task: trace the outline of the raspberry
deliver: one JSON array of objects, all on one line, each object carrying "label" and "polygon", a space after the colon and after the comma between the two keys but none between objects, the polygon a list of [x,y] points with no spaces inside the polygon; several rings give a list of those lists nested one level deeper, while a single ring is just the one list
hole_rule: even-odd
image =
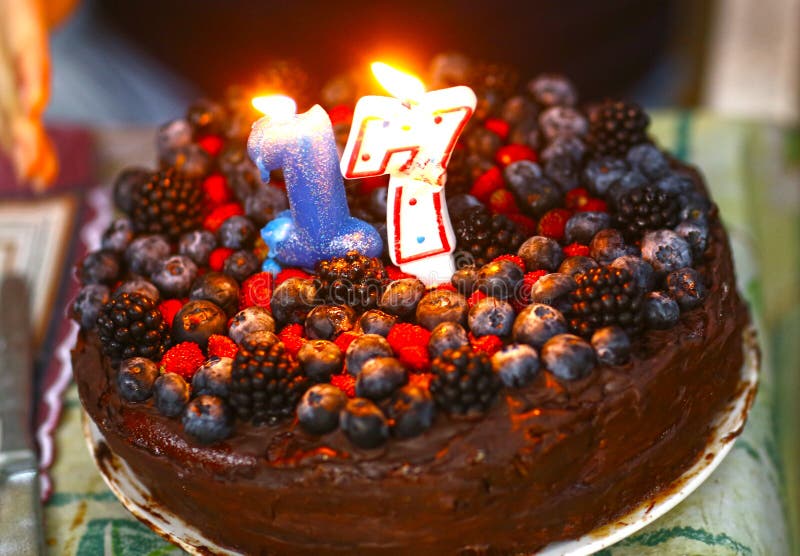
[{"label": "raspberry", "polygon": [[391,265],[387,265],[385,268],[389,280],[392,281],[398,280],[404,278],[416,278],[413,275],[405,273],[395,266]]},{"label": "raspberry", "polygon": [[499,256],[495,258],[492,262],[507,260],[512,262],[521,268],[524,272],[526,267],[524,262],[522,258],[516,255],[505,254]]},{"label": "raspberry", "polygon": [[232,216],[245,215],[242,206],[238,203],[233,202],[220,205],[214,208],[205,218],[203,222],[203,227],[212,233],[216,233],[223,222]]},{"label": "raspberry", "polygon": [[427,347],[421,346],[409,346],[400,349],[395,352],[395,355],[400,362],[409,370],[416,373],[422,372],[429,368],[430,364],[430,359]]},{"label": "raspberry", "polygon": [[513,214],[508,214],[507,218],[512,221],[523,234],[527,237],[534,235],[536,228],[536,222],[528,216],[518,213]]},{"label": "raspberry", "polygon": [[246,279],[242,284],[240,289],[239,310],[253,306],[260,306],[270,311],[270,304],[273,288],[273,277],[271,273],[267,272],[259,272]]},{"label": "raspberry", "polygon": [[570,210],[558,208],[549,211],[543,215],[538,224],[538,230],[539,234],[553,239],[559,241],[563,239],[565,234],[565,226],[572,214]]},{"label": "raspberry", "polygon": [[229,248],[220,247],[215,249],[210,253],[209,258],[209,266],[213,271],[220,272],[222,271],[225,261],[232,253],[233,255],[234,250]]},{"label": "raspberry", "polygon": [[579,256],[589,256],[590,250],[588,246],[577,243],[573,243],[568,245],[563,248],[563,252],[566,257]]},{"label": "raspberry", "polygon": [[484,203],[488,203],[492,193],[496,191],[504,186],[504,181],[502,173],[499,167],[493,166],[476,179],[470,191],[470,193]]},{"label": "raspberry", "polygon": [[168,299],[161,302],[158,306],[159,311],[160,311],[165,322],[167,323],[168,327],[171,327],[174,319],[174,317],[184,304],[179,299]]},{"label": "raspberry", "polygon": [[510,164],[522,160],[528,160],[534,162],[538,160],[537,152],[525,145],[517,144],[512,144],[510,145],[506,145],[498,149],[495,156],[495,160],[500,166],[504,168]]},{"label": "raspberry", "polygon": [[419,387],[428,390],[430,387],[430,383],[434,376],[431,372],[424,372],[422,373],[413,373],[409,375],[409,383],[410,385]]},{"label": "raspberry", "polygon": [[502,348],[503,344],[502,340],[497,335],[489,335],[478,337],[476,337],[470,332],[468,336],[471,345],[476,352],[481,352],[491,357],[493,355]]},{"label": "raspberry", "polygon": [[331,384],[341,390],[350,398],[355,398],[355,390],[356,378],[345,371],[344,373],[333,375],[331,378]]},{"label": "raspberry", "polygon": [[280,271],[275,278],[275,286],[279,285],[290,278],[294,278],[295,277],[300,278],[307,279],[311,277],[308,273],[298,269],[289,268]]},{"label": "raspberry", "polygon": [[340,349],[342,353],[346,353],[348,347],[359,335],[358,333],[350,331],[346,331],[337,337],[334,342]]},{"label": "raspberry", "polygon": [[477,302],[489,296],[484,292],[479,290],[475,290],[473,294],[471,294],[467,301],[470,308],[474,306]]},{"label": "raspberry", "polygon": [[484,127],[490,131],[491,131],[499,136],[501,140],[505,142],[507,140],[510,130],[510,124],[506,121],[502,119],[498,118],[487,118],[484,123]]},{"label": "raspberry", "polygon": [[162,358],[160,366],[162,373],[174,373],[179,375],[185,379],[190,380],[197,370],[205,361],[205,357],[199,345],[193,342],[183,342],[174,346],[167,351]]},{"label": "raspberry", "polygon": [[498,189],[491,194],[489,201],[489,207],[492,212],[499,214],[504,214],[508,215],[520,212],[519,211],[517,204],[512,193],[506,189]]},{"label": "raspberry", "polygon": [[202,185],[206,200],[210,205],[215,206],[221,205],[230,202],[233,196],[231,190],[228,186],[226,178],[222,174],[214,173],[205,178]]},{"label": "raspberry", "polygon": [[458,291],[456,287],[451,283],[449,282],[444,282],[446,283],[439,284],[436,289],[440,290],[444,290],[456,292]]},{"label": "raspberry", "polygon": [[566,208],[579,211],[588,202],[590,195],[587,189],[583,188],[575,188],[566,193],[565,200],[565,204]]},{"label": "raspberry", "polygon": [[608,207],[606,201],[596,198],[589,198],[586,202],[582,207],[576,210],[578,212],[608,212]]},{"label": "raspberry", "polygon": [[329,109],[328,112],[332,125],[335,126],[340,123],[349,125],[352,121],[354,111],[352,107],[348,105],[340,104]]},{"label": "raspberry", "polygon": [[523,279],[523,283],[520,289],[520,294],[524,303],[526,304],[530,303],[530,294],[533,287],[540,278],[549,272],[545,270],[538,270],[526,273]]},{"label": "raspberry", "polygon": [[305,344],[306,340],[303,336],[304,328],[302,324],[296,323],[285,326],[279,333],[278,336],[284,345],[287,353],[293,357],[296,357],[301,347]]},{"label": "raspberry", "polygon": [[209,336],[207,352],[209,357],[215,356],[222,357],[234,358],[238,351],[238,347],[233,340],[226,336],[216,334]]},{"label": "raspberry", "polygon": [[407,323],[400,323],[394,325],[387,336],[387,340],[396,356],[408,369],[417,372],[421,372],[429,367],[430,361],[427,346],[430,336],[430,332],[426,329],[420,326]]},{"label": "raspberry", "polygon": [[221,137],[214,135],[206,135],[197,141],[198,145],[210,155],[210,156],[215,157],[220,153],[224,145],[224,141]]}]

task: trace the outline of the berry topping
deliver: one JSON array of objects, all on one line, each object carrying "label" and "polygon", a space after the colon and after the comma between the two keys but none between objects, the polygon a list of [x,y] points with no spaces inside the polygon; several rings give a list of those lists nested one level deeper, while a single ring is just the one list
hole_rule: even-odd
[{"label": "berry topping", "polygon": [[233,358],[229,357],[210,356],[197,370],[194,374],[191,381],[193,394],[196,395],[206,394],[219,396],[227,398],[230,388]]},{"label": "berry topping", "polygon": [[177,240],[182,234],[200,226],[203,191],[198,182],[179,174],[171,168],[155,175],[147,182],[132,190],[132,205],[130,215],[135,231],[140,233],[163,234],[173,240]]},{"label": "berry topping", "polygon": [[376,401],[381,400],[389,396],[398,388],[407,382],[408,378],[406,370],[402,363],[393,357],[377,357],[367,361],[363,366],[356,380],[356,395]]},{"label": "berry topping", "polygon": [[485,413],[494,401],[502,383],[498,376],[493,370],[489,356],[467,346],[445,351],[443,355],[435,359],[432,364],[433,379],[430,385],[430,391],[436,404],[448,413],[456,415],[473,415]]},{"label": "berry topping", "polygon": [[287,353],[294,357],[296,357],[306,342],[306,340],[303,335],[304,333],[304,329],[302,325],[296,323],[285,326],[279,333],[278,336],[280,340],[284,345]]},{"label": "berry topping", "polygon": [[358,322],[359,327],[362,333],[367,334],[377,334],[386,337],[397,321],[396,317],[378,309],[372,309],[362,314]]},{"label": "berry topping", "polygon": [[580,379],[588,375],[595,366],[595,353],[591,345],[580,337],[570,334],[559,334],[548,340],[542,348],[541,353],[542,362],[546,368],[558,378],[568,380]]},{"label": "berry topping", "polygon": [[331,378],[331,384],[335,386],[345,393],[348,398],[355,398],[355,393],[356,377],[346,372],[334,375]]},{"label": "berry topping", "polygon": [[306,391],[297,407],[298,422],[303,429],[312,434],[321,435],[334,431],[338,427],[340,413],[346,404],[348,398],[342,390],[331,384],[318,384],[313,386]]},{"label": "berry topping", "polygon": [[613,216],[614,226],[622,231],[627,240],[637,240],[646,230],[656,230],[662,228],[674,228],[678,223],[681,206],[677,194],[662,190],[657,185],[647,184],[622,194],[616,201]]},{"label": "berry topping", "polygon": [[345,305],[320,305],[313,308],[309,313],[305,321],[305,335],[310,339],[318,339],[329,340],[334,339],[343,332],[351,330],[355,327],[356,314],[352,307]]},{"label": "berry topping", "polygon": [[384,285],[388,280],[385,269],[379,259],[365,256],[356,251],[350,251],[343,257],[337,257],[319,262],[316,267],[317,277],[314,282],[319,300],[335,304],[347,305],[357,310],[362,311],[376,307],[383,291]]},{"label": "berry topping", "polygon": [[97,320],[97,326],[100,342],[105,355],[116,361],[140,356],[159,361],[164,351],[169,338],[167,325],[153,300],[137,293],[120,293],[104,306]]},{"label": "berry topping", "polygon": [[565,236],[565,230],[566,224],[572,215],[570,210],[559,208],[555,208],[545,213],[539,221],[537,229],[540,235],[559,241],[563,240]]},{"label": "berry topping", "polygon": [[430,357],[435,358],[441,356],[446,350],[464,346],[469,343],[469,339],[463,326],[457,323],[451,322],[443,322],[433,329],[428,340],[428,350]]},{"label": "berry topping", "polygon": [[577,335],[590,338],[597,329],[613,325],[619,326],[630,333],[639,331],[642,320],[642,293],[628,271],[620,268],[604,267],[589,270],[574,276],[577,286],[569,296],[569,328]]},{"label": "berry topping", "polygon": [[228,335],[235,343],[240,344],[253,334],[262,331],[275,332],[275,322],[270,312],[263,308],[256,306],[252,306],[240,311],[232,318],[228,327]]},{"label": "berry topping", "polygon": [[388,409],[388,413],[392,420],[392,434],[398,438],[408,438],[417,436],[431,427],[435,416],[435,405],[429,390],[424,387],[410,384],[399,389],[395,394]]},{"label": "berry topping", "polygon": [[567,323],[561,312],[547,305],[534,303],[524,309],[515,320],[512,332],[515,342],[525,343],[539,349],[547,340],[556,335],[567,331]]},{"label": "berry topping", "polygon": [[682,310],[690,310],[700,305],[706,293],[706,288],[698,272],[691,268],[682,268],[667,275],[666,280],[667,290],[671,297],[677,301]]},{"label": "berry topping", "polygon": [[394,355],[392,349],[386,338],[375,334],[367,334],[356,337],[347,348],[345,357],[347,370],[351,375],[356,376],[360,373],[364,364],[370,359],[377,357],[389,357]]},{"label": "berry topping", "polygon": [[159,371],[158,366],[151,360],[141,357],[137,357],[129,359],[123,360],[119,368],[117,376],[117,385],[121,396],[126,400],[130,402],[143,402],[152,396],[155,381],[159,375]]},{"label": "berry topping", "polygon": [[619,365],[623,364],[628,360],[631,349],[631,344],[629,336],[619,326],[609,326],[597,330],[591,337],[591,344],[595,351],[599,363],[610,365]]},{"label": "berry topping", "polygon": [[205,445],[214,444],[227,438],[233,433],[233,418],[232,413],[225,401],[218,397],[210,395],[200,395],[194,399],[186,406],[182,418],[182,423],[185,431],[198,442]]},{"label": "berry topping", "polygon": [[239,303],[240,290],[238,282],[233,278],[222,273],[213,271],[204,274],[195,280],[188,295],[191,300],[203,300],[211,302],[223,309],[228,316],[232,316],[237,312]]},{"label": "berry topping", "polygon": [[205,217],[202,224],[205,229],[210,232],[216,234],[219,229],[226,220],[233,216],[243,215],[244,211],[242,207],[239,203],[233,202],[217,206]]},{"label": "berry topping", "polygon": [[456,322],[465,324],[469,308],[466,300],[463,295],[453,291],[437,289],[429,292],[423,297],[417,306],[416,313],[416,318],[418,323],[430,331],[442,322]]},{"label": "berry topping", "polygon": [[274,280],[272,274],[268,272],[259,272],[246,279],[242,284],[240,290],[239,305],[239,309],[243,309],[252,306],[259,306],[269,310],[271,297],[272,297]]},{"label": "berry topping", "polygon": [[161,375],[155,380],[154,387],[154,404],[159,413],[167,417],[176,417],[181,414],[189,400],[190,396],[190,386],[180,375],[173,373],[166,373]]},{"label": "berry topping", "polygon": [[647,141],[647,129],[649,125],[649,117],[637,104],[616,100],[606,100],[589,112],[589,131],[587,139],[592,149],[597,153],[603,155],[607,154],[619,156],[623,156],[631,147]]},{"label": "berry topping", "polygon": [[389,283],[382,295],[379,302],[379,307],[384,311],[401,318],[408,318],[414,314],[419,303],[426,291],[425,285],[419,280],[415,278],[400,278]]},{"label": "berry topping", "polygon": [[88,284],[82,287],[72,304],[71,309],[70,316],[79,323],[84,330],[90,330],[96,327],[98,316],[108,301],[110,293],[108,287],[98,284]]},{"label": "berry topping", "polygon": [[366,449],[377,448],[387,440],[389,435],[389,429],[387,421],[381,410],[370,400],[363,398],[355,398],[348,401],[341,413],[340,420],[340,428],[354,445]]},{"label": "berry topping", "polygon": [[565,257],[587,256],[590,254],[590,250],[588,246],[578,243],[573,243],[564,247],[563,250]]},{"label": "berry topping", "polygon": [[471,331],[468,335],[470,346],[477,352],[483,353],[489,356],[493,355],[502,348],[503,342],[497,335],[488,335],[477,337]]},{"label": "berry topping", "polygon": [[326,340],[313,340],[304,342],[297,355],[299,361],[306,375],[312,380],[316,382],[324,382],[329,380],[332,375],[340,373],[342,370],[344,359],[344,355],[341,349],[333,342]]},{"label": "berry topping", "polygon": [[539,371],[539,358],[535,349],[525,344],[510,344],[493,354],[491,360],[494,370],[506,387],[517,388],[524,386],[533,380]]},{"label": "berry topping", "polygon": [[179,375],[185,379],[190,379],[205,360],[205,356],[200,348],[196,343],[190,342],[182,342],[170,348],[164,355],[161,360],[160,369],[162,373],[174,373]]},{"label": "berry topping", "polygon": [[514,310],[510,303],[494,297],[487,297],[474,304],[469,312],[469,327],[472,334],[477,337],[490,335],[501,336],[505,336],[510,335],[515,317]]},{"label": "berry topping", "polygon": [[514,254],[525,238],[523,234],[512,221],[502,214],[491,214],[486,207],[479,205],[468,209],[458,217],[454,219],[454,228],[457,239],[457,251],[455,255],[470,263],[481,266],[504,254]]},{"label": "berry topping", "polygon": [[211,251],[209,255],[208,265],[212,271],[219,272],[223,271],[225,262],[234,252],[231,248],[218,247]]},{"label": "berry topping", "polygon": [[525,264],[525,269],[529,272],[543,270],[552,272],[557,269],[564,257],[563,251],[557,242],[550,238],[542,236],[533,236],[526,240],[519,249],[518,254]]},{"label": "berry topping", "polygon": [[203,300],[191,300],[182,307],[175,316],[172,325],[172,336],[176,342],[196,342],[202,349],[206,348],[210,336],[216,334],[224,334],[227,326],[227,317],[224,311],[214,303]]}]

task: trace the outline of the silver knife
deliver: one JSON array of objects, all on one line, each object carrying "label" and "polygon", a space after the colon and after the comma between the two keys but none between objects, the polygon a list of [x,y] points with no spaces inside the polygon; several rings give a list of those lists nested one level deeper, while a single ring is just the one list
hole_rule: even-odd
[{"label": "silver knife", "polygon": [[0,556],[44,554],[44,549],[38,468],[33,433],[33,367],[31,313],[29,293],[25,280],[18,276],[7,276],[0,284]]}]

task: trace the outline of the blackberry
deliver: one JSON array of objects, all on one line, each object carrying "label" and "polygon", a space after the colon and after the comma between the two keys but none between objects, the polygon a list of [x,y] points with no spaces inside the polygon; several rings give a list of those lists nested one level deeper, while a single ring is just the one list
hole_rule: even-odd
[{"label": "blackberry", "polygon": [[354,250],[349,252],[343,257],[336,257],[317,263],[314,285],[317,289],[317,298],[323,302],[329,304],[350,306],[360,312],[376,308],[388,279],[385,268],[379,259],[368,257]]},{"label": "blackberry", "polygon": [[642,323],[642,292],[628,270],[622,268],[600,267],[590,269],[574,276],[577,286],[569,295],[567,315],[570,330],[577,335],[588,338],[598,329],[615,325],[620,327],[630,334],[638,332]]},{"label": "blackberry", "polygon": [[624,156],[631,147],[647,141],[647,131],[650,121],[648,116],[639,105],[619,100],[607,100],[590,110],[589,116],[589,130],[587,141],[595,153],[602,155]]},{"label": "blackberry", "polygon": [[526,238],[525,234],[509,219],[505,215],[497,214],[491,214],[485,206],[480,205],[469,208],[460,214],[454,221],[454,229],[457,240],[456,260],[460,267],[467,263],[473,264],[477,267],[483,266],[497,257],[504,254],[515,254]]},{"label": "blackberry", "polygon": [[163,234],[176,241],[183,233],[200,228],[203,192],[198,182],[177,173],[172,167],[154,175],[151,179],[134,190],[132,196],[131,218],[135,231],[139,233]]},{"label": "blackberry", "polygon": [[463,415],[481,414],[487,411],[494,401],[502,383],[499,377],[493,370],[489,356],[482,352],[474,351],[469,345],[447,350],[440,356],[434,359],[431,368],[434,376],[430,384],[430,390],[436,404],[450,414]]},{"label": "blackberry", "polygon": [[282,342],[271,343],[250,339],[241,344],[233,363],[229,388],[229,402],[237,417],[243,421],[249,421],[256,425],[267,423],[273,424],[281,420],[292,417],[298,402],[311,383],[302,372],[299,363],[287,353]]},{"label": "blackberry", "polygon": [[119,293],[103,307],[97,321],[97,330],[104,354],[115,361],[137,357],[143,357],[155,361],[159,361],[165,350],[169,340],[168,327],[154,301],[139,293]]},{"label": "blackberry", "polygon": [[653,184],[647,184],[631,190],[624,194],[616,201],[612,218],[613,226],[620,230],[628,241],[634,241],[639,239],[645,231],[665,228],[672,229],[679,223],[681,207],[678,194],[666,191]]}]

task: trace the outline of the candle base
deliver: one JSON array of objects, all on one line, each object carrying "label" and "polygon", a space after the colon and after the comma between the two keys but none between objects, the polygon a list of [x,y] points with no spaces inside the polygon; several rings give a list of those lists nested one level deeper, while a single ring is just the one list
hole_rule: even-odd
[{"label": "candle base", "polygon": [[430,287],[450,282],[451,278],[455,271],[454,259],[450,253],[444,253],[409,262],[402,263],[399,268],[404,272],[415,276],[427,286]]}]

